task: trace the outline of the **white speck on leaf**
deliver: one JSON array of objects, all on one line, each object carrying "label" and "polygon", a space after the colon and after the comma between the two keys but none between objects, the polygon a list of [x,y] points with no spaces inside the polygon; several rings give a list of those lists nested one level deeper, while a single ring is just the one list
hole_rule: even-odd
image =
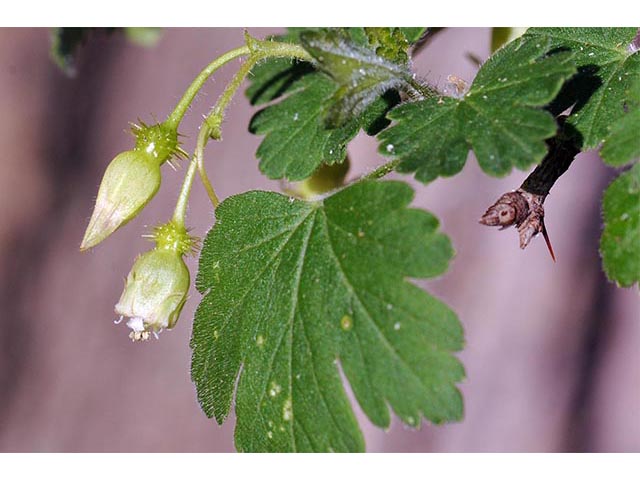
[{"label": "white speck on leaf", "polygon": [[271,382],[271,387],[269,391],[269,395],[272,397],[274,397],[278,395],[281,391],[282,389],[280,385],[275,382]]},{"label": "white speck on leaf", "polygon": [[288,398],[285,402],[283,406],[283,420],[286,421],[291,421],[293,417],[292,406],[292,402],[291,398]]}]

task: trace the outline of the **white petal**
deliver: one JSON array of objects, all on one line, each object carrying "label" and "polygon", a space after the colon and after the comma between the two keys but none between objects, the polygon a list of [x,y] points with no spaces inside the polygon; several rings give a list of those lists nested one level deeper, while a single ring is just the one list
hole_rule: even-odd
[{"label": "white petal", "polygon": [[132,317],[127,321],[126,325],[130,328],[135,332],[140,332],[145,330],[143,319],[140,317]]}]

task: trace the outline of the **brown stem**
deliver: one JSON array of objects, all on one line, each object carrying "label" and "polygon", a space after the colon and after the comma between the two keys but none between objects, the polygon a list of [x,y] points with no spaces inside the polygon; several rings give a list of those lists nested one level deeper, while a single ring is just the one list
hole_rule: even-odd
[{"label": "brown stem", "polygon": [[547,196],[550,190],[555,183],[567,170],[580,150],[574,137],[568,131],[570,127],[564,124],[565,117],[561,117],[559,133],[547,141],[549,147],[549,151],[542,161],[525,180],[520,188],[532,194]]},{"label": "brown stem", "polygon": [[565,173],[579,151],[579,143],[570,126],[565,124],[566,117],[560,117],[558,134],[547,141],[549,151],[542,161],[525,180],[518,190],[503,194],[485,213],[479,223],[489,226],[499,226],[503,229],[513,225],[517,227],[519,235],[520,245],[522,249],[526,248],[533,237],[540,233],[543,234],[552,259],[555,263],[555,257],[544,222],[544,202],[552,187],[561,175]]}]

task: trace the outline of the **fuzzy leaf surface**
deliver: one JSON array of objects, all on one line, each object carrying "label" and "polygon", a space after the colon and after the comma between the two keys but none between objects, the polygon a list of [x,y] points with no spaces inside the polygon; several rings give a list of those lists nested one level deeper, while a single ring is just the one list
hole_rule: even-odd
[{"label": "fuzzy leaf surface", "polygon": [[638,28],[533,28],[528,30],[524,37],[528,41],[533,43],[544,40],[550,39],[552,47],[560,49],[570,49],[574,54],[574,60],[578,68],[578,74],[564,86],[556,101],[553,109],[557,114],[570,106],[574,105],[568,121],[578,131],[582,138],[582,146],[583,150],[595,148],[607,137],[611,126],[624,114],[627,93],[632,85],[640,76],[640,52],[632,53],[628,47],[638,32]]},{"label": "fuzzy leaf surface", "polygon": [[469,149],[473,150],[484,172],[498,176],[506,174],[515,166],[522,169],[541,160],[546,152],[545,140],[556,132],[556,123],[550,114],[538,108],[547,104],[555,97],[565,80],[575,73],[571,52],[558,52],[548,55],[552,47],[551,39],[541,39],[537,42],[526,42],[520,37],[499,50],[481,67],[468,93],[462,98],[440,97],[404,104],[391,111],[388,116],[397,123],[379,134],[381,153],[398,157],[401,161],[397,171],[414,172],[417,179],[426,183],[440,176],[450,176],[459,172],[465,163]]},{"label": "fuzzy leaf surface", "polygon": [[600,250],[603,261],[603,267],[609,279],[625,287],[629,287],[636,283],[640,282],[640,163],[636,163],[631,170],[624,173],[611,183],[605,192],[603,200],[603,215],[605,225],[600,244]]},{"label": "fuzzy leaf surface", "polygon": [[342,31],[308,32],[301,34],[301,42],[304,47],[316,60],[318,68],[325,73],[339,86],[327,103],[325,118],[327,125],[334,128],[344,125],[362,112],[381,95],[392,89],[406,90],[412,87],[407,81],[412,76],[407,64],[408,60],[407,50],[409,45],[401,31],[388,28],[364,29],[373,45],[363,45],[354,41]]},{"label": "fuzzy leaf surface", "polygon": [[408,207],[414,192],[403,182],[358,182],[319,202],[305,202],[270,192],[249,192],[228,198],[216,209],[217,221],[204,242],[196,285],[204,296],[196,312],[192,340],[192,375],[203,411],[221,423],[228,415],[235,392],[236,446],[241,451],[363,451],[363,438],[342,385],[339,366],[350,383],[359,404],[374,424],[386,428],[390,422],[389,406],[407,424],[418,427],[422,416],[435,423],[461,419],[463,402],[455,384],[464,377],[463,367],[451,353],[463,347],[463,332],[456,316],[448,307],[406,279],[437,276],[445,271],[454,252],[447,237],[437,231],[438,221],[429,213]]}]

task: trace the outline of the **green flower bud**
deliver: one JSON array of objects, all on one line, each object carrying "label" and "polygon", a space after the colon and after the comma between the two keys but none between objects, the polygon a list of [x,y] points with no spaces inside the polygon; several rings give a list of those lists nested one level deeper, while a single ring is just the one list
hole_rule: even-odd
[{"label": "green flower bud", "polygon": [[185,228],[170,221],[169,223],[156,228],[154,235],[156,247],[138,257],[126,280],[124,290],[114,310],[120,317],[117,324],[125,317],[129,318],[126,324],[131,329],[130,338],[135,341],[148,339],[151,332],[157,336],[162,330],[173,328],[186,301],[190,283],[189,271],[183,259],[183,254],[192,249],[195,241],[188,235]]},{"label": "green flower bud", "polygon": [[107,168],[103,177],[96,200],[96,204],[80,247],[81,251],[92,248],[136,216],[157,192],[161,182],[160,166],[155,159],[143,152],[133,150],[124,152],[116,156]]},{"label": "green flower bud", "polygon": [[133,132],[137,139],[135,148],[121,153],[114,158],[105,171],[96,200],[96,204],[80,247],[81,251],[92,248],[135,217],[146,205],[158,190],[161,182],[160,166],[174,154],[183,154],[177,143],[177,132],[161,124],[149,126],[142,124],[141,126],[133,125]]}]

